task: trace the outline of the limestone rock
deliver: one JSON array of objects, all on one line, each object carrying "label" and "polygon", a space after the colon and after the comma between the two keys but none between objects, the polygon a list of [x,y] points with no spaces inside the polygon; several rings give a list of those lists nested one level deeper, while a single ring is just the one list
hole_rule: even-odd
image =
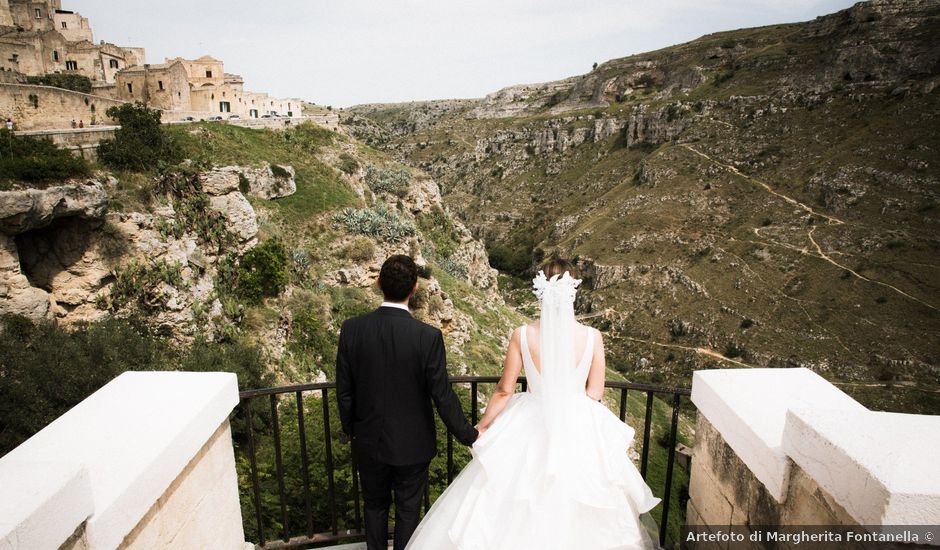
[{"label": "limestone rock", "polygon": [[467,280],[474,286],[478,288],[492,290],[493,298],[499,301],[503,300],[498,293],[497,279],[498,271],[490,266],[484,245],[481,241],[468,238],[458,247],[449,259],[467,267]]},{"label": "limestone rock", "polygon": [[246,198],[238,191],[223,195],[210,197],[210,208],[222,214],[226,220],[228,230],[239,239],[240,243],[247,243],[255,239],[258,231],[258,226],[255,212]]},{"label": "limestone rock", "polygon": [[217,196],[225,195],[239,190],[239,169],[235,167],[224,167],[222,168],[217,168],[199,175],[199,181],[202,191],[210,195]]},{"label": "limestone rock", "polygon": [[46,189],[25,189],[0,192],[0,232],[8,234],[18,234],[29,230],[46,226],[54,219],[71,216],[77,216],[83,218],[102,218],[107,210],[108,197],[102,183],[94,180],[81,184],[72,184],[50,187]]},{"label": "limestone rock", "polygon": [[295,178],[296,173],[293,167],[285,165],[270,165],[261,167],[229,167],[224,169],[234,171],[242,176],[247,184],[247,190],[243,189],[248,195],[264,199],[274,199],[289,196],[295,193],[297,189]]},{"label": "limestone rock", "polygon": [[49,318],[52,301],[49,293],[39,288],[32,286],[27,278],[21,271],[19,258],[14,240],[10,237],[0,233],[0,314],[11,314],[24,316],[35,322],[43,321]]}]

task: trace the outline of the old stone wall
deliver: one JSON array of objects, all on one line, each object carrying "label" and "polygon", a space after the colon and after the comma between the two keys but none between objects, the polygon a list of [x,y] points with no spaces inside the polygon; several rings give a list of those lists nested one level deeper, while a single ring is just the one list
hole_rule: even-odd
[{"label": "old stone wall", "polygon": [[[698,410],[687,510],[687,533],[683,537],[684,547],[732,550],[758,548],[791,549],[807,548],[894,549],[937,548],[921,527],[935,525],[940,517],[940,482],[933,473],[940,455],[940,444],[925,435],[940,430],[940,417],[871,411],[809,369],[751,368],[696,371],[693,375],[692,400]],[[826,537],[812,542],[811,536]]]},{"label": "old stone wall", "polygon": [[0,84],[0,118],[4,119],[11,118],[14,122],[17,130],[26,130],[56,128],[70,128],[73,120],[83,122],[87,126],[93,122],[107,124],[114,122],[106,117],[105,112],[109,107],[123,104],[125,102],[98,96],[52,87],[16,84]]},{"label": "old stone wall", "polygon": [[797,466],[792,466],[787,494],[783,502],[777,502],[751,470],[731,448],[717,430],[703,415],[698,415],[687,514],[687,524],[692,525],[703,525],[714,531],[721,529],[727,531],[730,526],[761,525],[859,525],[856,521],[817,483]]},{"label": "old stone wall", "polygon": [[89,128],[38,130],[17,132],[17,135],[31,137],[35,139],[50,139],[59,147],[69,150],[74,154],[94,161],[97,157],[97,147],[100,142],[114,137],[114,133],[118,126],[97,126]]}]

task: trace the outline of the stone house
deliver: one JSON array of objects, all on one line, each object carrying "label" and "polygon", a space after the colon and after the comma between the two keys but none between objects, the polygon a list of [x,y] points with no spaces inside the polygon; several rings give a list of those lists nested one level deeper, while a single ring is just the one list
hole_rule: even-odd
[{"label": "stone house", "polygon": [[[42,92],[14,87],[4,87],[5,93],[30,98],[42,96],[43,102],[18,100],[0,102],[11,107],[0,113],[4,117],[14,117],[21,128],[40,129],[61,127],[62,120],[90,118],[88,112],[97,97],[103,105],[110,100],[140,102],[165,111],[164,120],[169,121],[213,116],[251,118],[261,118],[267,115],[301,116],[303,101],[295,98],[280,99],[261,93],[246,91],[242,76],[225,72],[223,61],[207,55],[197,59],[171,58],[160,64],[146,64],[144,48],[124,47],[104,42],[95,43],[89,20],[78,13],[62,9],[61,0],[0,0],[0,70],[5,72],[3,82],[11,85],[25,83],[25,77],[52,74],[76,74],[88,77],[92,84],[91,96],[71,97],[75,92],[46,87]],[[57,104],[48,94],[60,95],[55,114],[46,108]],[[71,105],[78,105],[78,110],[71,114],[62,110]]]},{"label": "stone house", "polygon": [[144,59],[143,48],[126,48],[103,42],[95,44],[88,19],[75,12],[61,9],[61,0],[0,0],[0,69],[12,71],[31,76],[58,73],[80,74],[99,84],[114,84],[116,72],[127,67],[142,64]]}]

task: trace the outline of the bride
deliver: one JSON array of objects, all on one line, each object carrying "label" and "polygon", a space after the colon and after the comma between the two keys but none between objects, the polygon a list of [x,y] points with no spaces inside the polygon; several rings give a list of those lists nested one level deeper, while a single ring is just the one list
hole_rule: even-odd
[{"label": "bride", "polygon": [[[406,548],[413,550],[570,550],[622,550],[655,546],[639,518],[658,503],[626,453],[635,432],[602,405],[605,375],[604,347],[599,331],[576,322],[573,304],[579,280],[573,266],[565,260],[554,260],[532,282],[541,307],[540,320],[513,331],[504,364],[504,372],[478,426],[481,434],[472,447],[473,458],[431,507]],[[518,377],[524,368],[529,391],[514,395]]]}]

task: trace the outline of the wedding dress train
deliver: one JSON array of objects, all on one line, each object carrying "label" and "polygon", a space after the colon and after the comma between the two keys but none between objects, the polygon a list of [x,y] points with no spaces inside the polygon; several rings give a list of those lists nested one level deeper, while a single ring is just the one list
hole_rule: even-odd
[{"label": "wedding dress train", "polygon": [[[516,394],[472,448],[472,460],[436,501],[412,537],[407,549],[414,550],[623,550],[656,546],[639,517],[659,503],[626,454],[635,432],[602,404],[587,396],[584,389],[591,365],[593,330],[589,330],[585,351],[570,376],[564,376],[563,391],[552,391],[533,362],[525,325],[520,332],[523,369],[528,381],[528,391]],[[544,417],[554,411],[561,412],[549,423]],[[572,329],[586,330],[584,326],[571,324]],[[573,330],[566,335],[574,342]],[[540,356],[546,357],[543,346]]]}]

